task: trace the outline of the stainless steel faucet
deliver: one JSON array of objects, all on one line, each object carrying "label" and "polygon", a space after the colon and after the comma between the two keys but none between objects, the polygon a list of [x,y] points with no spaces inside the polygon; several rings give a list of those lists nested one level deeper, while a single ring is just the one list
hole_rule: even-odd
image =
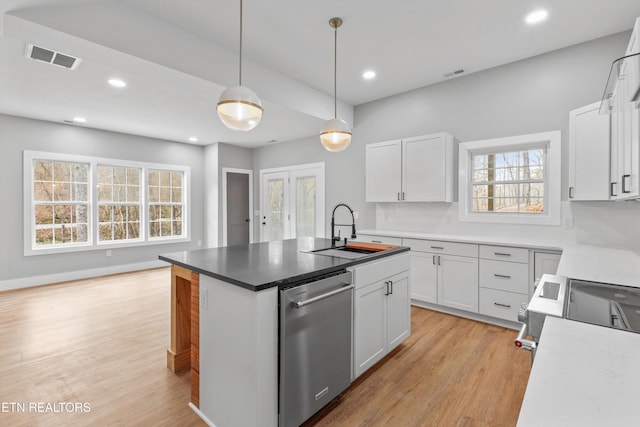
[{"label": "stainless steel faucet", "polygon": [[[347,204],[343,203],[338,203],[334,208],[332,213],[331,224],[331,238],[332,240],[331,247],[334,248],[336,247],[336,242],[340,242],[341,238],[339,233],[337,237],[335,234],[335,226],[352,226],[352,231],[351,238],[357,238],[355,224],[355,219],[353,211]],[[346,208],[350,211],[352,218],[352,224],[335,224],[335,212],[340,205]],[[345,236],[345,246],[347,239]]]}]

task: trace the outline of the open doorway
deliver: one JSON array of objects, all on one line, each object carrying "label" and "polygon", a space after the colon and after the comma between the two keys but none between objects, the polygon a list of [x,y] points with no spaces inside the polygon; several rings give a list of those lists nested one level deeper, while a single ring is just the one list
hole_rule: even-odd
[{"label": "open doorway", "polygon": [[223,246],[230,246],[253,243],[253,171],[244,169],[224,168],[222,170],[223,178],[222,193],[223,205]]}]

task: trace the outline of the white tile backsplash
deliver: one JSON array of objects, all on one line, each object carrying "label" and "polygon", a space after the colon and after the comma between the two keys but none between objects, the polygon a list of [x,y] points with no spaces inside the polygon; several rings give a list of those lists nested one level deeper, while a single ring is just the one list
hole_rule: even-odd
[{"label": "white tile backsplash", "polygon": [[416,232],[440,234],[470,235],[532,239],[553,241],[566,245],[575,243],[633,250],[640,254],[640,202],[562,202],[563,217],[562,226],[518,225],[462,222],[458,221],[458,203],[377,203],[376,208],[376,228],[383,230]]}]

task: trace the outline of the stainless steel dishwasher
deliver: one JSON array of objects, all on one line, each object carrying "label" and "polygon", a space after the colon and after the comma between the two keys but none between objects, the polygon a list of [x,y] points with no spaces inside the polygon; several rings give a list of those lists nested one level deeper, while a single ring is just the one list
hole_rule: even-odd
[{"label": "stainless steel dishwasher", "polygon": [[353,296],[352,272],[341,271],[327,276],[318,277],[309,282],[293,285],[280,291],[280,344],[279,367],[279,427],[298,426],[337,396],[350,385],[351,375],[352,319]]}]

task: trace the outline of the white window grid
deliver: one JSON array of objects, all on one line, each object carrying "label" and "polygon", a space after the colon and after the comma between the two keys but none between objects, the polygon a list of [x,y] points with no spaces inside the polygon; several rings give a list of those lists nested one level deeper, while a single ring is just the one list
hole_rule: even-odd
[{"label": "white window grid", "polygon": [[[110,182],[105,182],[99,177],[97,181],[97,187],[98,195],[97,199],[98,215],[97,232],[98,242],[133,241],[139,241],[144,239],[144,229],[142,219],[143,204],[142,191],[142,167],[136,167],[107,164],[97,164],[99,176],[101,168],[110,169]],[[102,186],[110,187],[111,197],[107,199],[101,196]],[[119,222],[115,216],[117,208],[124,208],[125,216]],[[124,182],[117,182],[116,176],[117,170],[124,170]],[[109,220],[103,220],[102,215],[105,208],[109,208]],[[130,213],[137,212],[137,220],[132,220]],[[119,226],[124,227],[124,235],[117,232]],[[108,230],[109,238],[104,237],[106,230]],[[135,171],[135,179],[131,176]],[[116,196],[116,190],[121,196]]]},{"label": "white window grid", "polygon": [[[55,253],[71,252],[83,250],[102,249],[142,245],[187,242],[191,240],[190,231],[189,211],[190,193],[190,167],[183,166],[140,162],[57,153],[39,152],[25,150],[23,156],[24,208],[26,212],[30,212],[29,221],[25,216],[24,233],[24,255],[28,256]],[[35,240],[37,226],[35,222],[34,160],[40,160],[56,162],[80,163],[89,165],[87,199],[85,203],[87,208],[87,241],[52,245],[36,245]],[[107,165],[117,167],[140,168],[140,239],[135,239],[104,241],[98,241],[99,214],[98,189],[94,183],[98,182],[98,165]],[[147,172],[152,169],[175,172],[180,172],[182,177],[181,234],[174,233],[170,236],[150,237],[148,223]],[[62,205],[71,203],[64,201],[50,203]]]},{"label": "white window grid", "polygon": [[[517,147],[510,149],[503,149],[499,151],[483,152],[472,152],[471,157],[470,166],[471,170],[469,175],[471,179],[469,195],[470,199],[470,204],[473,212],[489,213],[493,214],[538,215],[542,214],[547,204],[547,154],[547,144],[541,144],[539,145],[529,146],[525,148]],[[508,210],[503,211],[497,210],[480,210],[475,208],[477,200],[488,199],[488,197],[474,197],[474,191],[475,187],[480,186],[505,186],[512,185],[517,190],[515,195],[503,196],[493,196],[493,200],[508,199],[513,199],[517,200],[518,211]],[[518,178],[514,179],[510,179],[476,180],[477,172],[481,170],[486,170],[490,169],[488,164],[486,168],[476,168],[476,157],[492,155],[497,157],[512,153],[516,153],[519,160],[517,165],[502,166],[493,168],[494,170],[503,169],[516,169]],[[530,168],[538,168],[542,170],[542,178],[521,178],[520,175],[526,167],[519,162],[524,152],[533,151],[542,151],[541,162],[530,165]],[[535,199],[541,199],[543,208],[541,211],[531,211],[521,210],[522,204],[521,202],[524,197],[522,190],[526,184],[534,188],[538,185],[542,185],[542,196],[534,196]]]}]

